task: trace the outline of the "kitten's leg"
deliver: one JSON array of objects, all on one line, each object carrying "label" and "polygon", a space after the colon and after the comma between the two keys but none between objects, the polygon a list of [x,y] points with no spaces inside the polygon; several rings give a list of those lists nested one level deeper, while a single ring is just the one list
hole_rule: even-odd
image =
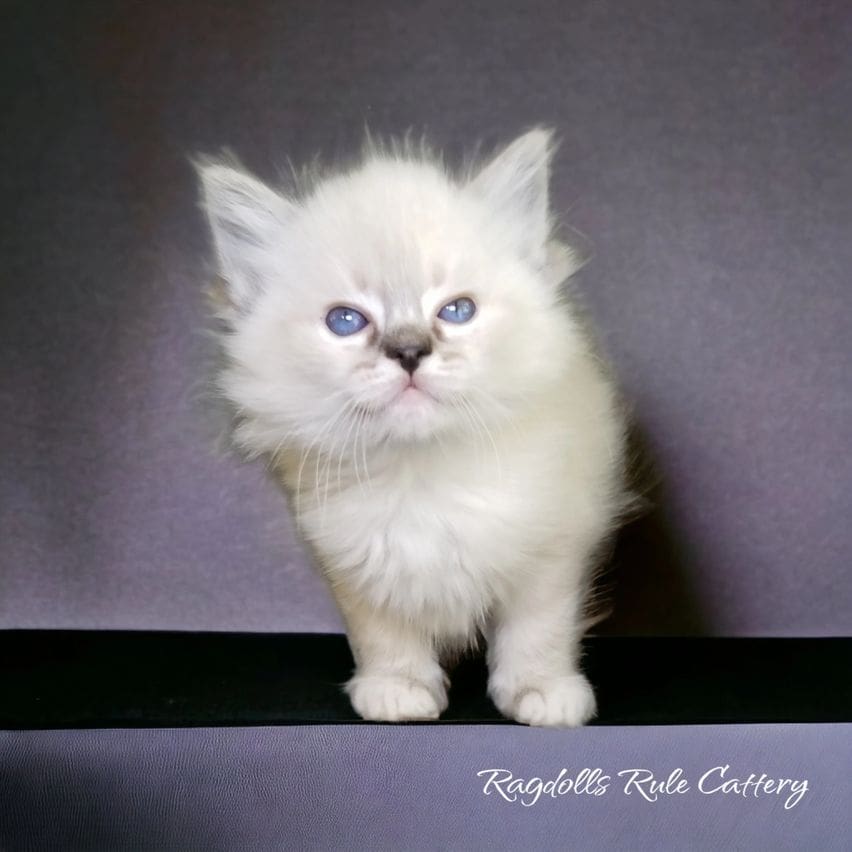
[{"label": "kitten's leg", "polygon": [[489,669],[489,694],[500,712],[519,722],[532,725],[573,727],[582,725],[594,715],[596,708],[594,694],[588,681],[578,668],[579,641],[581,636],[580,615],[582,606],[583,574],[579,569],[572,577],[564,562],[545,561],[527,574],[508,600],[495,612],[489,635],[488,659]]},{"label": "kitten's leg", "polygon": [[447,706],[447,678],[439,663],[431,640],[400,620],[338,594],[338,599],[347,627],[348,638],[356,664],[356,672],[345,687],[355,710],[365,720],[392,722],[436,719]]}]

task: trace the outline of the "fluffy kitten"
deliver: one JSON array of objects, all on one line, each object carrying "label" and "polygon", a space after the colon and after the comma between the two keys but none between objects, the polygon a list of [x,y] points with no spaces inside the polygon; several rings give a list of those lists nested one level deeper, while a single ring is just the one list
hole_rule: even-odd
[{"label": "fluffy kitten", "polygon": [[435,719],[447,706],[447,678],[440,660],[484,634],[488,644],[489,694],[502,713],[526,724],[580,726],[596,712],[593,691],[578,666],[578,646],[593,554],[626,503],[622,481],[623,423],[613,389],[559,286],[573,270],[571,252],[553,240],[548,188],[552,144],[549,132],[536,129],[520,137],[472,176],[453,176],[426,154],[371,149],[358,167],[317,181],[301,198],[286,197],[225,161],[200,164],[204,200],[227,297],[219,312],[228,329],[222,339],[226,362],[217,385],[239,415],[233,438],[250,456],[265,456],[289,495],[299,531],[310,546],[343,615],[357,668],[346,688],[356,711],[365,719],[390,721]]}]

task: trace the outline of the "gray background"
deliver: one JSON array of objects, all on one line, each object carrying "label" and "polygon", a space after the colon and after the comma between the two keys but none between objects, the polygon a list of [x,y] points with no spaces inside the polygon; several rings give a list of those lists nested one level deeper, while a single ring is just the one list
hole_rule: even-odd
[{"label": "gray background", "polygon": [[847,634],[852,625],[850,457],[850,353],[852,9],[846,2],[468,2],[251,2],[235,3],[4,3],[2,56],[0,374],[0,626],[336,631],[337,615],[292,537],[280,497],[259,468],[216,457],[198,398],[206,346],[201,298],[207,244],[188,155],[229,147],[264,178],[321,150],[330,161],[359,147],[365,121],[377,132],[424,130],[456,159],[480,140],[487,149],[540,121],[555,126],[562,140],[554,181],[554,204],[595,244],[595,258],[581,276],[580,289],[620,375],[658,481],[655,511],[627,532],[614,558],[615,615],[605,629],[615,633]]}]

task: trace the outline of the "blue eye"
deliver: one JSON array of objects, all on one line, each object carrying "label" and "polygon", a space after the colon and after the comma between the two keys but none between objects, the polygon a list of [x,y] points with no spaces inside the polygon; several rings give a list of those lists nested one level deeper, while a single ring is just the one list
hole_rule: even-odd
[{"label": "blue eye", "polygon": [[442,307],[437,316],[445,321],[459,324],[468,322],[474,315],[476,311],[476,305],[470,298],[462,297],[453,301]]},{"label": "blue eye", "polygon": [[344,306],[338,306],[330,310],[326,317],[326,324],[333,333],[339,336],[349,336],[361,330],[369,324],[369,320],[360,312],[352,308]]}]

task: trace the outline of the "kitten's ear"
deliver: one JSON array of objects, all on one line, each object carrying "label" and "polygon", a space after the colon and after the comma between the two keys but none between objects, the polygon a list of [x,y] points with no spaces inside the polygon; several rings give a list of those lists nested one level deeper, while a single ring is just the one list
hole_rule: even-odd
[{"label": "kitten's ear", "polygon": [[549,204],[549,185],[550,163],[553,151],[553,133],[545,128],[536,128],[521,136],[493,158],[470,182],[469,189],[490,204],[493,210],[504,217],[517,233],[520,250],[540,264],[543,260],[547,241],[551,227]]},{"label": "kitten's ear", "polygon": [[200,161],[195,164],[201,181],[203,204],[211,228],[220,274],[227,284],[227,295],[235,308],[245,308],[262,287],[264,281],[274,274],[276,253],[275,249],[295,209],[292,203],[252,176],[228,164],[214,161]]},{"label": "kitten's ear", "polygon": [[558,286],[577,273],[590,262],[594,254],[594,248],[590,239],[579,231],[573,228],[563,225],[558,239],[552,238],[547,242],[545,269],[546,277],[554,286]]}]

